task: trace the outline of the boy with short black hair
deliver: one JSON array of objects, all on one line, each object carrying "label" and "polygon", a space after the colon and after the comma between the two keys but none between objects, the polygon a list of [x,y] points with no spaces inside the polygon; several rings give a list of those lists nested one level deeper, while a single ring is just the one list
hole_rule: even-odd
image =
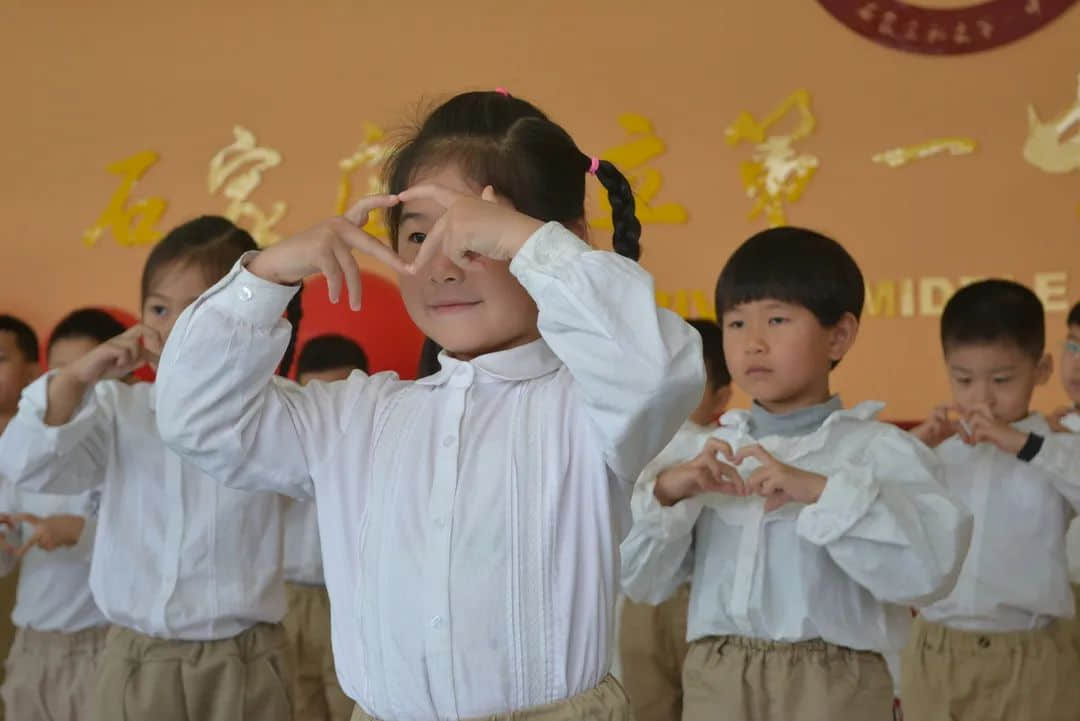
[{"label": "boy with short black hair", "polygon": [[[682,670],[688,649],[687,636],[688,611],[693,560],[692,552],[687,554],[680,572],[681,584],[673,596],[658,604],[624,601],[619,616],[619,647],[621,680],[628,693],[636,721],[670,721],[682,717]],[[702,400],[665,449],[665,453],[677,453],[679,448],[687,447],[690,453],[696,452],[701,436],[714,430],[732,395],[731,380],[723,353],[723,333],[717,322],[706,319],[688,319],[688,323],[701,335],[706,371],[706,382]],[[646,483],[635,487],[634,505],[644,502],[639,496],[652,492]]]},{"label": "boy with short black hair", "polygon": [[1065,532],[1080,500],[1076,474],[1054,467],[1040,451],[1052,431],[1045,417],[1029,410],[1034,388],[1049,381],[1053,360],[1045,352],[1045,323],[1042,303],[1030,289],[1008,280],[987,280],[964,287],[947,302],[941,321],[941,341],[952,393],[952,405],[938,408],[930,420],[911,431],[935,450],[945,467],[945,486],[974,513],[974,535],[954,591],[945,598],[922,606],[903,658],[902,690],[908,721],[1008,719],[1073,720],[1080,705],[1080,661],[1066,620],[1074,615],[1075,605],[1066,563]]},{"label": "boy with short black hair", "polygon": [[717,282],[716,308],[723,321],[724,351],[734,382],[754,399],[752,410],[726,413],[720,428],[700,440],[697,451],[660,456],[644,470],[641,481],[653,487],[646,503],[635,507],[635,525],[622,547],[624,588],[636,600],[661,601],[677,589],[681,564],[692,545],[694,558],[688,637],[691,643],[684,670],[684,721],[848,720],[887,719],[893,714],[894,686],[883,655],[901,649],[910,625],[909,604],[933,601],[951,590],[970,537],[970,516],[944,493],[933,453],[896,427],[872,420],[882,405],[866,402],[846,411],[830,389],[830,373],[855,343],[865,294],[862,274],[851,256],[835,241],[809,230],[787,227],[767,230],[752,237],[731,256]]}]

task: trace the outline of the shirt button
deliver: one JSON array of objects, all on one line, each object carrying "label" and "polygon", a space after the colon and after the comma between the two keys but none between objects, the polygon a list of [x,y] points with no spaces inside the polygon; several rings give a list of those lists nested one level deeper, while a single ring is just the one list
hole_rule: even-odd
[{"label": "shirt button", "polygon": [[456,442],[456,437],[452,435],[448,435],[443,439],[442,444],[444,448],[450,448]]},{"label": "shirt button", "polygon": [[978,639],[977,644],[978,642],[979,647],[985,649],[990,647],[991,643],[990,638],[983,636]]},{"label": "shirt button", "polygon": [[431,618],[430,624],[433,629],[440,629],[443,623],[443,618],[437,615]]},{"label": "shirt button", "polygon": [[253,297],[254,294],[252,290],[249,286],[241,286],[239,290],[239,295],[242,300],[246,301],[250,301]]}]

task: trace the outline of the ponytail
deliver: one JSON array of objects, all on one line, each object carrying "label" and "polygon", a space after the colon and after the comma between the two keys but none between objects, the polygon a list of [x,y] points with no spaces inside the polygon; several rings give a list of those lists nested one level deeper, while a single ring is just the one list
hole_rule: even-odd
[{"label": "ponytail", "polygon": [[291,334],[278,369],[278,375],[288,377],[293,365],[299,328],[302,317],[302,303],[303,285],[299,289],[286,306],[285,316],[291,326]]},{"label": "ponytail", "polygon": [[591,171],[595,165],[594,173],[607,192],[608,198],[612,211],[613,234],[612,239],[613,248],[616,253],[636,261],[640,258],[641,252],[640,242],[641,225],[635,214],[636,206],[632,188],[623,173],[611,162],[604,160],[595,161],[591,158],[585,157]]}]

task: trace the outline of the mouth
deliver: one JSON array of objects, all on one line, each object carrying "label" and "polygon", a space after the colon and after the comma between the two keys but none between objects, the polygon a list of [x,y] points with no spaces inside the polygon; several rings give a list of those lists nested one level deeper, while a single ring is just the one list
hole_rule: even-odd
[{"label": "mouth", "polygon": [[762,366],[753,366],[745,370],[745,375],[749,377],[760,377],[768,375],[772,373],[772,369]]},{"label": "mouth", "polygon": [[480,304],[481,301],[450,301],[446,302],[433,303],[428,306],[429,310],[433,313],[440,314],[452,314],[466,311],[471,309]]}]

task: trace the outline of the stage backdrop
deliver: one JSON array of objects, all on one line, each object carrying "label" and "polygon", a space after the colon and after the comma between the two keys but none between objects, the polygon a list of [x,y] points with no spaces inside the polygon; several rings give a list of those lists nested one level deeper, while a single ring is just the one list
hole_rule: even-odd
[{"label": "stage backdrop", "polygon": [[[568,128],[583,149],[619,162],[635,182],[645,226],[643,264],[655,275],[659,301],[687,315],[709,315],[715,277],[732,249],[752,233],[783,221],[833,234],[853,252],[868,279],[871,297],[858,344],[836,374],[835,386],[847,399],[884,398],[889,418],[916,418],[947,395],[937,339],[938,312],[950,291],[968,278],[1006,275],[1037,287],[1049,307],[1050,349],[1059,354],[1066,307],[1080,295],[1080,142],[1074,139],[1080,112],[1080,8],[1062,0],[921,0],[918,7],[892,1],[638,2],[623,0],[379,4],[328,0],[323,2],[159,4],[119,0],[97,7],[67,2],[5,4],[0,25],[5,113],[0,120],[5,211],[0,309],[26,317],[44,334],[63,313],[82,304],[138,309],[138,279],[149,244],[172,226],[201,213],[230,213],[267,241],[310,226],[370,187],[371,172],[396,131],[415,121],[426,107],[459,90],[504,87],[537,103]],[[420,342],[415,330],[401,326],[402,308],[382,287],[358,318],[309,303],[305,336],[329,328],[354,332],[368,346],[376,366],[410,372]],[[591,184],[592,240],[607,244],[600,186]],[[1046,410],[1065,400],[1056,381],[1037,398]]]}]

